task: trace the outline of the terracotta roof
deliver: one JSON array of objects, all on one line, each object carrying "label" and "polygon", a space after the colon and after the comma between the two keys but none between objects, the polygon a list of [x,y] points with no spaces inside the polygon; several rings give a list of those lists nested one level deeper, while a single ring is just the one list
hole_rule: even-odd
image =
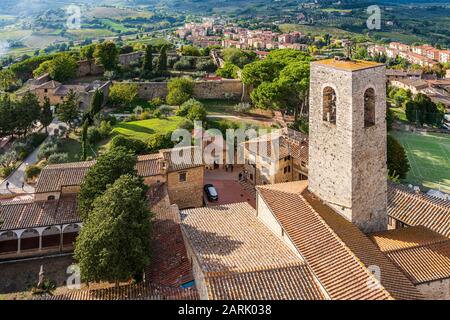
[{"label": "terracotta roof", "polygon": [[81,221],[76,210],[76,197],[63,197],[58,200],[45,201],[39,202],[32,200],[3,202],[0,207],[0,221],[3,221],[0,225],[0,230],[10,230],[31,228],[73,223]]},{"label": "terracotta roof", "polygon": [[282,241],[271,232],[256,216],[255,210],[247,203],[235,203],[237,204],[224,205],[185,210],[181,212],[182,221],[181,226],[188,245],[194,253],[203,274],[210,299],[322,299],[326,298],[319,284],[303,260]]},{"label": "terracotta roof", "polygon": [[52,80],[38,86],[37,88],[42,89],[54,89],[60,87],[62,84],[59,82]]},{"label": "terracotta roof", "polygon": [[326,59],[324,60],[323,60],[312,62],[312,64],[331,67],[333,68],[352,72],[370,68],[385,66],[382,64],[374,62],[359,60],[353,60],[349,61],[349,60]]},{"label": "terracotta roof", "polygon": [[[89,168],[95,164],[95,160],[89,161],[79,162],[49,165],[44,168],[39,176],[35,190],[36,193],[43,193],[47,192],[60,191],[62,186],[80,186]],[[161,155],[157,154],[146,155],[138,156],[136,167],[138,174],[144,177],[156,175],[162,173]]]},{"label": "terracotta roof", "polygon": [[410,226],[424,226],[449,238],[450,238],[450,202],[446,200],[435,198],[422,193],[416,193],[406,187],[389,182],[388,185],[388,212],[389,216]]},{"label": "terracotta roof", "polygon": [[[258,187],[258,192],[293,243],[324,287],[332,299],[368,299],[372,300],[397,299],[419,299],[422,297],[412,284],[393,263],[388,260],[384,255],[357,227],[323,204],[308,191],[306,180]],[[381,284],[368,269],[371,266],[378,266],[381,270]]]},{"label": "terracotta roof", "polygon": [[146,281],[166,286],[177,287],[193,280],[192,269],[186,251],[180,225],[179,211],[176,205],[172,206],[168,197],[166,184],[163,184],[150,190],[148,195],[151,203],[151,210],[155,215],[153,222],[152,233],[152,257],[151,264],[145,269]]},{"label": "terracotta roof", "polygon": [[170,172],[189,169],[203,165],[203,154],[201,149],[197,147],[183,147],[170,149],[166,149],[160,150],[160,152],[168,163],[168,171]]},{"label": "terracotta roof", "polygon": [[99,289],[71,290],[64,294],[51,296],[42,296],[34,298],[37,300],[198,300],[198,295],[195,289],[189,288],[185,289],[181,288],[175,288],[144,284],[139,284],[137,285],[124,285],[117,287],[111,287]]},{"label": "terracotta roof", "polygon": [[410,227],[376,233],[369,236],[372,240],[387,256],[391,260],[403,271],[414,284],[417,284],[450,278],[450,239],[447,238],[422,226]]}]

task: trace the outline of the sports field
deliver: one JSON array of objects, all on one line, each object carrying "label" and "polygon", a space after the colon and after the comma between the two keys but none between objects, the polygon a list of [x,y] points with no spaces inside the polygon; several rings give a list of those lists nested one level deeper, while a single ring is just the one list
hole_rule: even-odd
[{"label": "sports field", "polygon": [[440,190],[450,194],[450,135],[446,134],[428,133],[393,132],[393,134],[405,148],[411,167],[407,177],[406,182],[416,185],[421,185],[425,187]]}]

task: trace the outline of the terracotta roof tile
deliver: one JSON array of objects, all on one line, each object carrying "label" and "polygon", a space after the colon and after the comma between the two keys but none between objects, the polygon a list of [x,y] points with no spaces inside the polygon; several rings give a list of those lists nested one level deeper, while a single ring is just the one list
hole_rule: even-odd
[{"label": "terracotta roof tile", "polygon": [[247,203],[233,204],[185,210],[181,212],[182,220],[182,230],[197,259],[204,276],[210,299],[326,299],[323,290],[303,260],[257,219],[255,210]]},{"label": "terracotta roof tile", "polygon": [[414,284],[418,284],[433,281],[450,278],[450,240],[447,238],[422,226],[410,227],[371,234],[370,238],[387,256],[391,260],[403,271]]},{"label": "terracotta roof tile", "polygon": [[139,284],[137,285],[122,285],[117,288],[115,287],[111,287],[99,289],[71,290],[64,294],[49,296],[36,297],[35,300],[198,300],[198,294],[196,290],[192,288],[182,289],[184,288],[175,288],[146,284]]},{"label": "terracotta roof tile", "polygon": [[2,223],[0,226],[0,230],[10,230],[40,227],[79,222],[81,221],[76,210],[76,199],[73,197],[64,197],[57,200],[37,202],[33,200],[4,202],[0,205],[0,220]]},{"label": "terracotta roof tile", "polygon": [[406,187],[388,182],[388,212],[389,216],[410,226],[424,226],[449,238],[450,238],[450,203],[449,201],[436,198],[420,193],[415,193]]},{"label": "terracotta roof tile", "polygon": [[[316,199],[313,194],[308,192],[306,180],[288,183],[258,187],[259,193],[285,231],[332,299],[420,299],[421,296],[410,281],[406,278],[394,264],[388,260],[380,250],[355,226]],[[368,269],[372,265],[378,266],[381,270],[381,285]]]}]

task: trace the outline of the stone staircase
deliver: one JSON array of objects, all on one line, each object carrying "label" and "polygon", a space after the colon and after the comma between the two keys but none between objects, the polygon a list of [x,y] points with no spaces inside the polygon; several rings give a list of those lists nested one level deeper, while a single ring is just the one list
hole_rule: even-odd
[{"label": "stone staircase", "polygon": [[254,198],[256,198],[256,190],[252,183],[251,183],[247,181],[241,180],[240,183],[244,190],[245,190]]}]

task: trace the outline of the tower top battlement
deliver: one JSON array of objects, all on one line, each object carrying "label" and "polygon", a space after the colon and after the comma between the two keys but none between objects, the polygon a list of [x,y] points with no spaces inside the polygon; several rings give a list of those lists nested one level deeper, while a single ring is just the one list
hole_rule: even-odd
[{"label": "tower top battlement", "polygon": [[346,71],[353,72],[373,68],[385,66],[383,64],[375,62],[359,60],[336,59],[326,59],[323,60],[312,62],[312,64],[324,66]]}]

